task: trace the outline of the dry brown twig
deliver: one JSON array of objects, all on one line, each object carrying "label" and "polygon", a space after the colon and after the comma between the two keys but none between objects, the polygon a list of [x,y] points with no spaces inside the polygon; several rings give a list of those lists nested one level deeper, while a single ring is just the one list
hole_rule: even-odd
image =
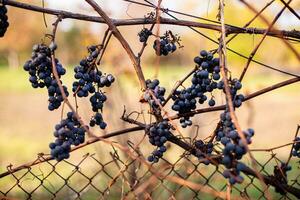
[{"label": "dry brown twig", "polygon": [[261,183],[261,184],[266,192],[266,195],[267,199],[271,199],[271,197],[269,193],[266,185],[262,176],[258,170],[257,167],[254,157],[250,151],[249,150],[248,144],[240,125],[238,121],[238,119],[235,113],[235,109],[233,105],[232,98],[229,86],[227,72],[228,72],[227,59],[226,54],[227,56],[226,47],[226,38],[225,40],[226,34],[224,14],[224,8],[225,4],[224,0],[219,0],[219,15],[222,27],[222,30],[220,40],[219,56],[220,60],[220,68],[223,79],[226,98],[226,105],[228,110],[230,114],[231,119],[244,146],[251,160],[251,162],[255,172]]},{"label": "dry brown twig", "polygon": [[[240,0],[241,2],[247,6],[248,9],[259,15],[257,16],[264,21],[263,22],[267,24],[268,26],[267,30],[266,31],[263,35],[263,39],[260,40],[264,40],[266,36],[264,36],[268,33],[265,33],[269,30],[273,30],[273,29],[277,30],[277,28],[275,28],[275,23],[281,15],[284,10],[289,7],[289,4],[293,1],[290,1],[287,3],[284,2],[284,7],[281,12],[280,11],[271,23],[265,18],[263,14],[256,10],[252,5],[248,3],[244,0]],[[296,49],[287,41],[284,38],[284,36],[281,37],[283,38],[279,41],[282,41],[287,48],[291,50],[294,55],[295,55],[299,62],[300,60],[300,56]]]},{"label": "dry brown twig", "polygon": [[[243,79],[251,62],[253,59],[253,58],[257,52],[259,48],[262,44],[265,39],[266,39],[267,33],[268,31],[272,29],[273,26],[279,18],[283,12],[286,8],[286,6],[284,6],[276,16],[270,24],[267,20],[266,23],[268,24],[268,28],[263,35],[259,42],[255,47],[250,54],[249,58],[244,68],[240,77],[240,81]],[[287,42],[284,40],[282,40],[292,51],[295,54],[299,61],[300,61],[300,56],[296,50]],[[240,0],[250,8],[252,8],[253,7],[248,4],[246,4],[244,0]],[[292,2],[292,0],[288,0],[290,1],[286,4],[288,4]],[[255,12],[257,12],[256,9]],[[260,16],[261,18],[261,15]]]},{"label": "dry brown twig", "polygon": [[[74,19],[93,22],[106,23],[104,19],[100,17],[90,16],[66,11],[47,8],[43,8],[41,7],[19,2],[12,0],[4,0],[6,5],[28,10],[59,16],[59,15],[64,19]],[[221,31],[221,26],[210,24],[200,23],[191,21],[179,20],[174,20],[166,18],[160,17],[160,24],[168,24],[184,26],[189,26],[209,29],[212,30]],[[149,19],[145,20],[143,17],[139,19],[135,19],[123,20],[113,19],[111,20],[115,26],[139,25],[148,24],[154,24],[156,19]],[[243,28],[231,26],[227,25],[226,28],[226,34],[234,34],[238,33],[245,34],[264,34],[267,30],[255,28]],[[280,30],[273,30],[269,32],[268,31],[268,35],[278,37],[282,38],[282,36],[291,38],[300,39],[300,32],[294,30],[290,31]]]}]

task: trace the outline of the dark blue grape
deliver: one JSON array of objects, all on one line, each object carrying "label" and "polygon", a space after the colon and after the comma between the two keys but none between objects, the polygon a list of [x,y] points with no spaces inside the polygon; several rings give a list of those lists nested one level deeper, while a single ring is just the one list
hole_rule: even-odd
[{"label": "dark blue grape", "polygon": [[110,87],[115,80],[114,76],[110,74],[106,75],[101,72],[97,67],[97,59],[99,55],[100,51],[99,46],[93,45],[87,47],[89,55],[85,58],[80,61],[79,65],[74,68],[75,75],[74,76],[76,80],[73,83],[72,91],[80,98],[87,97],[91,94],[90,101],[92,108],[93,112],[95,112],[90,121],[90,126],[98,125],[101,129],[105,129],[107,125],[103,120],[102,114],[103,107],[105,102],[107,98],[105,94],[99,89],[105,87]]},{"label": "dark blue grape", "polygon": [[211,107],[215,105],[215,100],[214,99],[210,99],[208,103],[210,105],[208,106],[212,106]]},{"label": "dark blue grape", "polygon": [[138,33],[139,39],[139,41],[141,42],[145,42],[149,39],[147,38],[152,35],[152,33],[149,29],[145,28],[144,28]]},{"label": "dark blue grape", "polygon": [[212,155],[213,149],[213,143],[210,142],[206,143],[204,141],[200,140],[196,140],[194,143],[194,145],[196,149],[196,155],[199,160],[206,165],[210,164],[210,159],[208,158]]},{"label": "dark blue grape", "polygon": [[[247,152],[245,146],[232,121],[230,114],[228,105],[226,105],[225,111],[220,115],[221,125],[217,131],[216,140],[221,142],[224,147],[222,152],[223,154],[222,162],[230,173],[230,176],[226,175],[226,176],[231,184],[240,183],[243,181],[243,177],[239,173],[244,170],[246,166],[242,163],[236,161],[240,160]],[[242,85],[238,79],[230,79],[228,82],[232,97],[233,105],[235,109],[241,106],[244,99],[244,96],[241,94],[237,94],[238,90],[242,89]],[[254,135],[254,129],[248,129],[242,132],[242,133],[246,139],[247,145],[252,143],[251,139]],[[224,82],[220,81],[217,87],[224,90]]]},{"label": "dark blue grape", "polygon": [[90,121],[90,126],[93,127],[96,125],[98,125],[101,129],[105,129],[107,125],[103,120],[103,118],[101,114],[102,113],[96,112],[95,114]]},{"label": "dark blue grape", "polygon": [[167,121],[163,121],[157,124],[156,124],[149,129],[147,133],[149,137],[149,142],[153,145],[157,147],[157,149],[153,151],[151,155],[148,157],[148,161],[151,162],[158,162],[159,158],[161,158],[166,151],[167,149],[165,145],[165,144],[172,135],[172,134],[170,131],[171,127],[168,123]]},{"label": "dark blue grape", "polygon": [[173,53],[177,49],[176,45],[173,41],[169,41],[168,37],[166,36],[164,36],[159,39],[156,39],[154,42],[153,47],[156,53],[156,55],[160,56],[162,55],[167,56],[169,53]]},{"label": "dark blue grape", "polygon": [[149,78],[148,80],[147,78],[146,83],[147,88],[151,90],[154,95],[156,99],[156,101],[149,93],[145,93],[144,98],[147,102],[148,101],[153,109],[159,109],[160,107],[158,103],[162,104],[166,101],[165,100],[164,96],[166,91],[164,87],[160,87],[159,85],[160,83],[158,79],[154,79],[152,82]]}]

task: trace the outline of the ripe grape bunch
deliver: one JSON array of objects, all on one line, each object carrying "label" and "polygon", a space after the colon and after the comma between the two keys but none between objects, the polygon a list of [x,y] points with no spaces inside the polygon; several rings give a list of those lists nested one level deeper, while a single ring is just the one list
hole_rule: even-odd
[{"label": "ripe grape bunch", "polygon": [[173,35],[171,31],[167,31],[164,35],[154,41],[153,47],[156,53],[156,55],[160,56],[162,55],[166,56],[170,53],[173,53],[175,50],[176,52],[177,47],[175,43],[178,43],[180,39],[180,38]]},{"label": "ripe grape bunch", "polygon": [[294,141],[294,146],[293,147],[292,154],[295,158],[296,157],[300,158],[300,137],[296,137]]},{"label": "ripe grape bunch", "polygon": [[155,79],[152,81],[149,79],[146,80],[146,85],[148,89],[150,89],[153,93],[156,99],[156,101],[149,93],[145,93],[144,98],[146,100],[147,100],[153,109],[159,109],[159,104],[162,105],[165,101],[164,94],[165,96],[166,89],[164,87],[160,87],[159,85],[160,83],[158,79]]},{"label": "ripe grape bunch", "polygon": [[[200,56],[195,57],[194,60],[197,70],[193,74],[191,82],[191,86],[181,90],[176,90],[173,95],[172,98],[174,102],[172,109],[180,114],[184,114],[196,109],[197,103],[202,104],[208,99],[207,93],[211,93],[211,97],[208,103],[210,107],[215,105],[215,101],[213,97],[212,92],[216,89],[223,89],[224,85],[223,81],[217,81],[221,78],[220,74],[219,59],[214,57],[211,53],[204,50],[200,51]],[[193,124],[189,117],[182,117],[180,120],[181,126],[184,128]]]},{"label": "ripe grape bunch", "polygon": [[241,177],[241,172],[247,169],[247,167],[244,163],[240,162],[238,162],[233,164],[232,168],[224,170],[223,175],[225,178],[229,179],[229,183],[233,185],[233,184],[238,183],[242,183],[244,179],[242,175]]},{"label": "ripe grape bunch", "polygon": [[81,126],[81,125],[75,116],[76,115],[72,112],[68,112],[67,114],[67,118],[62,120],[60,123],[55,126],[54,136],[57,138],[54,142],[50,143],[49,146],[51,150],[51,156],[57,160],[58,161],[69,158],[70,154],[71,146],[73,145],[77,146],[80,144],[84,143],[85,139],[85,128]]},{"label": "ripe grape bunch", "polygon": [[166,142],[172,137],[172,133],[170,132],[171,126],[166,120],[163,121],[158,123],[151,127],[147,132],[147,133],[149,137],[149,142],[153,145],[157,147],[157,149],[153,151],[151,155],[148,157],[148,161],[150,162],[154,162],[155,163],[159,161],[159,157],[160,159],[166,151],[167,149],[165,145]]},{"label": "ripe grape bunch", "polygon": [[142,42],[146,42],[148,40],[149,36],[153,35],[152,34],[152,31],[148,30],[150,29],[144,28],[138,33],[139,39],[139,41]]},{"label": "ripe grape bunch", "polygon": [[105,75],[99,70],[98,70],[96,62],[100,52],[99,46],[93,45],[88,47],[88,51],[89,55],[85,58],[80,61],[80,65],[74,68],[75,74],[74,76],[77,81],[74,81],[72,90],[74,94],[81,98],[82,97],[88,97],[89,94],[94,94],[90,98],[92,109],[95,114],[90,121],[90,126],[99,125],[100,129],[105,129],[106,124],[103,120],[102,114],[99,113],[99,109],[102,113],[103,105],[107,98],[105,94],[99,89],[105,87],[110,87],[115,80],[115,79],[111,74]]},{"label": "ripe grape bunch", "polygon": [[210,164],[210,159],[208,158],[212,155],[213,149],[213,144],[212,142],[208,142],[206,143],[202,140],[198,140],[194,142],[194,145],[196,149],[196,155],[199,160],[206,165]]},{"label": "ripe grape bunch", "polygon": [[[275,175],[277,181],[284,184],[287,184],[287,172],[291,171],[292,169],[292,167],[286,163],[282,162],[280,162],[280,166],[278,162],[278,165],[274,166],[274,171],[273,169],[274,177]],[[286,192],[283,188],[277,187],[275,187],[275,191],[281,194],[286,194]]]},{"label": "ripe grape bunch", "polygon": [[[242,157],[246,154],[247,150],[245,146],[252,143],[251,139],[254,135],[254,130],[250,128],[242,132],[247,144],[245,144],[243,140],[238,133],[238,131],[232,121],[228,105],[226,105],[226,109],[220,116],[221,121],[220,126],[217,131],[216,140],[221,142],[224,147],[222,153],[223,153],[222,164],[228,169],[223,172],[224,178],[228,178],[231,184],[235,184],[236,182],[240,183],[244,180],[240,174],[241,169],[236,168],[242,164],[236,164]],[[237,91],[242,88],[242,84],[236,79],[229,79],[229,86],[234,108],[240,107],[245,97],[241,94],[237,94]]]},{"label": "ripe grape bunch", "polygon": [[[26,61],[23,67],[26,72],[27,70],[30,76],[29,80],[33,88],[42,88],[46,87],[48,91],[48,96],[49,96],[48,100],[49,102],[48,109],[51,111],[59,108],[64,99],[57,82],[54,76],[52,68],[52,64],[51,51],[54,51],[56,49],[56,45],[52,42],[49,48],[46,44],[38,44],[33,46],[33,50],[32,55],[30,60]],[[58,59],[55,59],[54,61],[57,73],[59,78],[64,75],[66,71],[60,63]],[[69,94],[66,85],[62,87],[67,97]]]},{"label": "ripe grape bunch", "polygon": [[7,13],[7,9],[5,5],[0,5],[0,37],[3,37],[5,34],[9,25]]}]

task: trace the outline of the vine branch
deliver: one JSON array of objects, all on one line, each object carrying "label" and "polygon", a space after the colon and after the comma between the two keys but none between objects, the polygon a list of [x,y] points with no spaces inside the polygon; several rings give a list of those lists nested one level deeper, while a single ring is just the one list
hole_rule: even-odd
[{"label": "vine branch", "polygon": [[[5,4],[10,6],[42,13],[59,16],[59,15],[64,19],[74,19],[93,22],[102,23],[106,23],[106,21],[101,17],[87,15],[61,10],[47,8],[43,8],[38,6],[32,5],[25,3],[18,2],[14,0],[2,0]],[[192,27],[213,30],[221,32],[221,26],[213,24],[205,23],[201,23],[192,21],[182,20],[177,20],[161,17],[160,18],[160,24],[176,25],[183,26],[190,26]],[[135,25],[152,24],[156,23],[156,19],[151,19],[137,18],[135,19],[125,19],[127,20],[119,19],[111,19],[112,24],[115,26],[126,26]],[[256,27],[250,28],[245,28],[228,25],[224,25],[226,26],[226,35],[239,33],[240,34],[264,34],[266,31],[266,29],[254,28]],[[300,39],[300,31],[296,30],[286,31],[288,30],[271,30],[266,32],[268,36],[281,38],[283,37],[287,39],[289,38]]]}]

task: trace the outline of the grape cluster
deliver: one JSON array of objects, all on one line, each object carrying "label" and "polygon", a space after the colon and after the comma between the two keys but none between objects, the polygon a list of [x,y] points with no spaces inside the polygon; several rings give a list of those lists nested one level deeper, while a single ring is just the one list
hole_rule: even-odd
[{"label": "grape cluster", "polygon": [[300,137],[296,137],[294,141],[295,143],[293,147],[292,154],[294,156],[300,158]]},{"label": "grape cluster", "polygon": [[[280,165],[278,165],[274,166],[274,171],[273,169],[274,175],[275,177],[278,182],[283,184],[287,184],[287,172],[293,169],[292,168],[292,167],[283,162],[281,162]],[[286,194],[286,191],[283,189],[279,187],[275,187],[275,191],[281,194]]]},{"label": "grape cluster", "polygon": [[72,112],[68,112],[70,113],[67,113],[67,118],[62,120],[60,123],[55,126],[54,136],[57,138],[54,142],[50,143],[49,146],[51,150],[51,156],[57,160],[58,161],[69,158],[70,155],[71,145],[79,146],[77,145],[84,143],[85,139],[85,128],[81,126],[81,125],[75,116],[76,115]]},{"label": "grape cluster", "polygon": [[103,120],[102,114],[98,112],[103,110],[103,105],[107,98],[105,94],[100,91],[99,88],[110,87],[115,80],[112,74],[105,75],[97,68],[96,61],[100,51],[98,46],[93,45],[88,47],[89,55],[85,58],[80,61],[80,65],[74,68],[75,74],[74,76],[77,81],[74,81],[72,91],[79,97],[88,97],[89,94],[94,94],[90,98],[90,100],[93,112],[95,112],[94,116],[90,119],[90,126],[98,125],[101,129],[105,129],[106,124]]},{"label": "grape cluster", "polygon": [[[42,88],[46,87],[48,91],[48,99],[49,103],[48,108],[50,111],[58,109],[63,101],[63,97],[57,82],[53,74],[52,69],[51,49],[44,44],[33,45],[33,50],[32,55],[30,60],[26,61],[23,67],[26,72],[27,70],[30,76],[29,80],[33,88]],[[56,70],[58,74],[59,78],[64,75],[66,71],[57,59],[55,59]],[[62,87],[67,97],[69,94],[66,85]]]},{"label": "grape cluster", "polygon": [[[227,171],[231,171],[236,176],[228,176],[225,171],[226,176],[224,175],[227,178],[229,178],[231,185],[236,182],[240,183],[244,180],[238,175],[240,170],[235,167],[240,166],[238,165],[234,166],[234,162],[241,159],[246,153],[246,149],[245,145],[243,141],[239,135],[237,130],[231,118],[228,105],[227,105],[225,110],[220,116],[221,124],[217,132],[216,136],[216,140],[221,142],[224,147],[223,152],[222,164],[227,168]],[[234,108],[240,107],[245,97],[241,94],[237,94],[237,91],[242,88],[242,84],[236,79],[230,79],[228,83],[230,90]],[[247,145],[252,143],[251,139],[254,134],[254,130],[250,128],[242,132],[246,140]]]},{"label": "grape cluster", "polygon": [[148,37],[152,35],[152,31],[148,30],[150,29],[144,28],[138,33],[139,39],[139,41],[142,42],[146,42],[148,38]]},{"label": "grape cluster", "polygon": [[156,39],[154,42],[153,47],[156,53],[156,55],[160,56],[162,55],[166,56],[170,53],[172,53],[177,50],[176,44],[172,41],[168,41],[170,40],[166,37],[161,37],[160,39]]},{"label": "grape cluster", "polygon": [[107,99],[106,95],[101,92],[95,92],[90,98],[91,106],[92,104],[92,109],[94,112],[98,112],[100,109],[102,112],[103,105],[104,103]]},{"label": "grape cluster", "polygon": [[148,161],[150,162],[154,162],[154,163],[158,162],[159,158],[161,158],[162,157],[164,152],[166,152],[167,149],[166,148],[165,143],[171,138],[172,134],[170,131],[171,127],[167,121],[165,120],[155,125],[150,128],[148,134],[149,138],[149,142],[153,145],[157,147],[157,149],[153,151],[151,155],[148,157]]},{"label": "grape cluster", "polygon": [[89,56],[87,58],[83,59],[80,61],[80,65],[74,68],[75,73],[74,77],[79,81],[74,81],[72,90],[75,92],[78,97],[87,97],[90,93],[94,93],[96,90],[95,86],[100,87],[109,87],[113,83],[115,79],[114,78],[111,74],[105,75],[103,75],[101,71],[97,69],[96,64],[96,60],[99,54],[99,50],[98,47],[93,45],[88,47]]},{"label": "grape cluster", "polygon": [[244,163],[240,162],[237,162],[237,163],[234,168],[224,170],[224,172],[222,173],[225,178],[229,179],[229,183],[232,185],[236,183],[242,183],[244,179],[242,175],[241,177],[241,172],[247,168],[247,167]]},{"label": "grape cluster", "polygon": [[90,121],[90,126],[93,127],[96,125],[98,125],[101,129],[105,129],[107,125],[104,121],[103,118],[102,114],[98,112],[97,111]]},{"label": "grape cluster", "polygon": [[154,79],[152,82],[150,79],[147,79],[146,82],[146,87],[152,91],[156,99],[157,100],[153,99],[151,95],[145,92],[144,99],[148,101],[153,109],[157,109],[159,108],[159,104],[163,104],[165,101],[164,94],[165,96],[166,89],[164,87],[160,87],[159,85],[160,83],[158,79]]},{"label": "grape cluster", "polygon": [[[223,150],[223,157],[221,162],[226,168],[236,172],[237,176],[239,170],[235,169],[234,163],[234,161],[239,160],[240,160],[247,151],[245,145],[240,137],[231,120],[230,115],[228,111],[225,111],[227,112],[221,114],[222,128],[218,130],[216,138],[217,141],[221,141],[224,147]],[[244,135],[246,139],[247,144],[251,144],[251,138],[254,134],[254,130],[250,128],[248,130],[244,131],[243,132]],[[233,182],[234,184],[234,181],[230,181],[231,183]],[[237,180],[241,180],[240,178]]]},{"label": "grape cluster", "polygon": [[5,34],[9,25],[7,13],[7,9],[5,5],[1,5],[0,8],[0,37],[3,37]]},{"label": "grape cluster", "polygon": [[[223,89],[224,85],[223,81],[219,81],[221,77],[220,75],[219,58],[213,58],[212,54],[204,50],[200,51],[200,55],[194,58],[194,62],[197,64],[197,70],[193,74],[191,82],[192,83],[190,87],[180,90],[176,90],[173,95],[172,98],[174,102],[172,109],[180,114],[186,113],[196,109],[196,103],[203,104],[208,98],[206,93],[211,93],[216,89]],[[189,117],[182,117],[180,120],[181,126],[184,128],[193,124]],[[212,95],[212,96],[208,102],[209,106],[215,106],[215,101]]]},{"label": "grape cluster", "polygon": [[230,79],[229,84],[230,91],[232,98],[234,107],[238,108],[239,107],[241,106],[243,101],[244,101],[245,98],[243,94],[237,94],[237,91],[241,89],[242,87],[242,86],[241,82],[237,79],[236,78],[231,80]]},{"label": "grape cluster", "polygon": [[95,113],[95,114],[90,121],[90,126],[95,127],[93,126],[98,125],[101,129],[105,129],[107,125],[104,121],[101,113],[99,113],[99,109],[102,113],[103,105],[104,103],[107,99],[106,95],[101,92],[95,92],[90,98],[91,106],[92,104],[92,109]]},{"label": "grape cluster", "polygon": [[211,142],[205,143],[205,142],[201,140],[198,140],[194,142],[194,145],[196,149],[196,155],[198,159],[202,161],[205,165],[208,165],[210,163],[209,156],[211,156],[211,155],[213,151],[213,143]]}]

